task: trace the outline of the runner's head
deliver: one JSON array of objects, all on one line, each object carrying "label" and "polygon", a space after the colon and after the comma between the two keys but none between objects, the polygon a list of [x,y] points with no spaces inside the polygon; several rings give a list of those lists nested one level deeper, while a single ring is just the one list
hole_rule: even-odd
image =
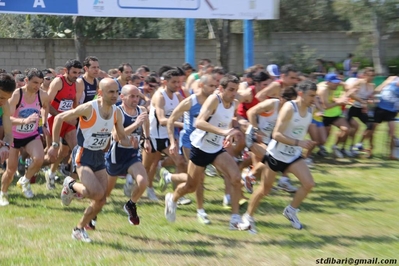
[{"label": "runner's head", "polygon": [[237,90],[238,90],[239,80],[237,77],[229,74],[227,74],[221,79],[219,88],[222,94],[222,97],[224,101],[229,102],[233,102],[236,96]]},{"label": "runner's head", "polygon": [[217,82],[214,77],[214,75],[206,74],[201,77],[198,85],[201,90],[202,94],[207,97],[212,94],[213,94],[217,87]]},{"label": "runner's head", "polygon": [[180,73],[179,71],[175,69],[170,69],[172,70],[169,70],[164,73],[163,72],[163,77],[166,82],[166,90],[174,93],[178,91],[180,83]]},{"label": "runner's head", "polygon": [[118,93],[119,88],[117,83],[114,79],[110,78],[105,78],[100,81],[99,86],[100,92],[101,90],[101,95],[104,103],[110,106],[116,103],[117,102],[119,91]]},{"label": "runner's head", "polygon": [[158,89],[159,85],[158,81],[157,81],[156,77],[148,75],[144,80],[143,89],[146,91],[151,92]]},{"label": "runner's head", "polygon": [[297,98],[298,94],[294,87],[287,87],[283,89],[282,92],[280,99],[280,101],[282,104],[288,101],[295,100]]},{"label": "runner's head", "polygon": [[219,87],[220,83],[220,80],[224,77],[225,73],[225,69],[224,71],[223,67],[215,67],[212,72],[213,77],[217,83],[217,87]]},{"label": "runner's head", "polygon": [[72,60],[68,60],[65,65],[66,73],[66,79],[71,83],[72,83],[76,82],[77,78],[81,75],[81,71],[83,67],[80,61],[79,61],[75,59],[70,59]]},{"label": "runner's head", "polygon": [[306,106],[311,106],[314,102],[316,94],[317,88],[317,84],[309,80],[306,80],[299,82],[297,88],[298,92],[298,97],[299,95]]},{"label": "runner's head", "polygon": [[86,57],[83,63],[84,67],[84,70],[87,75],[92,78],[96,78],[99,76],[100,70],[99,62],[97,57],[93,56],[89,56],[87,57]]},{"label": "runner's head", "polygon": [[131,109],[135,108],[137,107],[140,100],[140,91],[137,87],[133,85],[128,84],[124,86],[123,86],[121,90],[121,95],[120,95],[122,102],[123,105]]},{"label": "runner's head", "polygon": [[342,81],[339,78],[335,73],[330,73],[326,75],[325,76],[325,80],[329,89],[332,90],[336,90],[338,86],[339,86]]},{"label": "runner's head", "polygon": [[289,86],[293,86],[297,84],[298,82],[298,71],[296,67],[293,65],[289,64],[281,67],[281,75],[280,73],[281,79],[285,85]]},{"label": "runner's head", "polygon": [[118,72],[120,80],[127,83],[131,78],[132,73],[133,75],[133,70],[131,65],[127,63],[122,63],[118,68]]},{"label": "runner's head", "polygon": [[370,67],[366,67],[363,71],[363,78],[365,78],[368,83],[372,83],[374,79],[375,75],[375,73],[374,68]]},{"label": "runner's head", "polygon": [[270,76],[265,72],[262,71],[257,73],[253,76],[253,80],[256,90],[259,91],[265,88],[270,84],[272,80]]},{"label": "runner's head", "polygon": [[0,73],[0,106],[3,106],[6,101],[11,97],[16,87],[16,84],[14,79],[12,76],[12,75],[5,73]]},{"label": "runner's head", "polygon": [[28,71],[26,79],[25,80],[26,87],[28,91],[36,92],[39,91],[40,88],[44,78],[44,75],[42,71],[35,69],[37,68],[32,68]]}]

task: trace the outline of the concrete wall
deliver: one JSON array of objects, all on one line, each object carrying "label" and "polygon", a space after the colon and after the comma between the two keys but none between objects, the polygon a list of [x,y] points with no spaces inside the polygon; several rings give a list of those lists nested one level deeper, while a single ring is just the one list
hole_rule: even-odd
[{"label": "concrete wall", "polygon": [[[87,55],[94,55],[99,58],[102,69],[106,70],[117,67],[121,62],[129,62],[136,68],[144,63],[156,71],[162,64],[181,65],[184,61],[184,40],[176,39],[171,40],[151,39],[121,39],[119,40],[94,40],[89,42],[87,48]],[[280,54],[286,52],[294,45],[306,45],[315,50],[317,55],[328,60],[339,61],[343,60],[348,52],[354,52],[359,42],[359,35],[342,32],[289,32],[285,33],[274,33],[267,37],[262,36],[255,41],[255,63],[266,64]],[[73,40],[67,39],[0,39],[0,67],[9,71],[16,68],[22,70],[32,66],[42,69],[48,67],[63,66],[66,60],[76,57]],[[231,71],[242,72],[243,62],[243,53],[242,34],[232,34],[230,45],[230,61],[229,66]],[[218,53],[216,47],[216,40],[197,40],[196,55],[196,60],[203,58],[209,58],[217,65]],[[399,33],[393,33],[383,42],[384,58],[399,57]]]}]

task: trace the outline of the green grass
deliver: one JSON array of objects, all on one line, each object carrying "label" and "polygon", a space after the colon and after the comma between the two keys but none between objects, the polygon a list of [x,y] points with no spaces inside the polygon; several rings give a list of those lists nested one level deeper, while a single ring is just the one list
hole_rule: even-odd
[{"label": "green grass", "polygon": [[375,160],[359,159],[319,160],[313,172],[317,185],[302,205],[299,217],[304,226],[303,230],[295,230],[281,214],[284,207],[290,202],[291,196],[282,192],[275,194],[263,199],[256,215],[258,234],[253,236],[247,232],[228,231],[228,224],[230,213],[222,208],[223,182],[220,178],[207,178],[205,195],[206,199],[205,208],[212,222],[208,227],[197,222],[195,204],[178,207],[176,224],[169,224],[164,217],[164,203],[151,203],[144,197],[140,203],[138,211],[141,217],[141,226],[130,226],[122,207],[126,199],[122,193],[123,180],[119,180],[111,198],[99,216],[97,225],[98,231],[88,232],[94,243],[88,244],[71,240],[71,231],[81,216],[88,202],[73,201],[70,207],[62,207],[59,198],[60,183],[55,191],[47,191],[42,179],[31,187],[37,196],[30,200],[24,198],[14,183],[10,188],[9,194],[10,206],[0,208],[0,265],[315,265],[316,259],[329,257],[342,258],[348,257],[359,258],[398,258],[399,238],[397,215],[399,208],[398,192],[399,162],[386,160],[384,149],[386,126],[381,124],[377,138],[378,145]]}]

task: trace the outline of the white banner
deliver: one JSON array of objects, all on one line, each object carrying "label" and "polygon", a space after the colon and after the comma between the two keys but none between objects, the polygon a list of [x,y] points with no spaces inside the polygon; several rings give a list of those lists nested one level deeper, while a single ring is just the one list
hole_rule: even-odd
[{"label": "white banner", "polygon": [[32,14],[51,15],[72,15],[102,17],[140,17],[163,18],[190,18],[213,19],[255,19],[260,20],[277,19],[279,15],[279,0],[0,0],[0,13]]}]

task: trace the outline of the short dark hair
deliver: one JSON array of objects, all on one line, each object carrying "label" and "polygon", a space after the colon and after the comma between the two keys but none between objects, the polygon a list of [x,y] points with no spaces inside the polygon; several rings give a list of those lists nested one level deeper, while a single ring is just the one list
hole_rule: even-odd
[{"label": "short dark hair", "polygon": [[45,79],[44,78],[43,72],[35,68],[31,68],[27,74],[26,77],[27,75],[28,80],[30,80],[34,77],[37,77],[41,79]]},{"label": "short dark hair", "polygon": [[180,67],[179,67],[174,68],[179,72],[180,76],[185,76],[185,74],[184,70]]},{"label": "short dark hair", "polygon": [[122,73],[123,72],[125,67],[127,66],[133,69],[131,65],[128,63],[121,63],[123,64],[119,65],[118,70],[119,71]]},{"label": "short dark hair", "polygon": [[15,75],[15,81],[18,82],[23,82],[25,78],[26,77],[22,74],[19,74]]},{"label": "short dark hair", "polygon": [[201,59],[200,61],[199,59],[198,65],[204,65],[211,64],[211,60],[209,59]]},{"label": "short dark hair", "polygon": [[22,73],[19,69],[15,69],[11,71],[11,74],[15,76],[15,75],[19,74],[23,74]]},{"label": "short dark hair", "polygon": [[285,88],[282,90],[281,97],[284,99],[288,101],[295,99],[297,96],[298,95],[296,90],[293,86]]},{"label": "short dark hair", "polygon": [[80,61],[79,61],[75,59],[71,59],[66,62],[65,67],[67,70],[68,72],[73,66],[73,68],[82,69],[83,67]]},{"label": "short dark hair", "polygon": [[179,77],[181,76],[178,70],[176,69],[173,69],[169,70],[164,73],[163,72],[163,77],[165,80],[169,80],[173,77]]},{"label": "short dark hair", "polygon": [[169,65],[163,65],[163,67],[162,65],[158,71],[158,76],[161,77],[162,77],[164,73],[172,69],[173,69],[173,67]]},{"label": "short dark hair", "polygon": [[142,69],[146,72],[150,72],[150,68],[146,65],[141,65],[139,69],[141,68]]},{"label": "short dark hair", "polygon": [[296,87],[298,91],[306,92],[310,90],[315,91],[317,91],[317,87],[316,83],[313,82],[309,80],[304,80],[300,82],[299,82]]},{"label": "short dark hair", "polygon": [[239,80],[237,77],[229,74],[225,75],[220,81],[220,85],[224,88],[222,89],[226,89],[229,83],[232,83],[239,84],[240,81]]},{"label": "short dark hair", "polygon": [[266,72],[262,71],[260,72],[255,74],[252,79],[253,79],[253,81],[258,83],[261,82],[265,81],[269,79],[270,79],[270,74],[269,76]]},{"label": "short dark hair", "polygon": [[212,74],[217,74],[224,75],[225,73],[225,71],[223,67],[218,66],[216,67],[212,70]]},{"label": "short dark hair", "polygon": [[280,70],[280,73],[283,74],[288,75],[290,71],[291,72],[296,72],[294,73],[298,72],[298,70],[295,66],[291,64],[287,64],[287,65],[282,66]]},{"label": "short dark hair", "polygon": [[0,73],[6,73],[6,70],[5,69],[1,69],[0,67]]},{"label": "short dark hair", "polygon": [[42,75],[52,74],[52,71],[48,69],[44,69],[40,71],[44,74]]},{"label": "short dark hair", "polygon": [[14,79],[13,76],[7,73],[0,73],[0,89],[5,92],[11,93],[14,92],[15,88],[16,88],[16,84]]},{"label": "short dark hair", "polygon": [[159,78],[159,76],[157,72],[153,71],[151,71],[148,76]]},{"label": "short dark hair", "polygon": [[158,83],[158,82],[155,76],[152,76],[151,75],[147,76],[144,80],[144,81],[146,84],[153,83]]},{"label": "short dark hair", "polygon": [[192,65],[188,63],[184,63],[182,66],[182,69],[185,71],[189,70],[193,70],[195,69],[191,66]]},{"label": "short dark hair", "polygon": [[135,74],[134,73],[131,77],[131,81],[137,80],[141,80],[141,77],[139,75]]},{"label": "short dark hair", "polygon": [[89,68],[91,66],[90,61],[94,61],[98,62],[99,61],[97,57],[93,56],[88,56],[88,58],[87,56],[83,62],[83,65]]}]

